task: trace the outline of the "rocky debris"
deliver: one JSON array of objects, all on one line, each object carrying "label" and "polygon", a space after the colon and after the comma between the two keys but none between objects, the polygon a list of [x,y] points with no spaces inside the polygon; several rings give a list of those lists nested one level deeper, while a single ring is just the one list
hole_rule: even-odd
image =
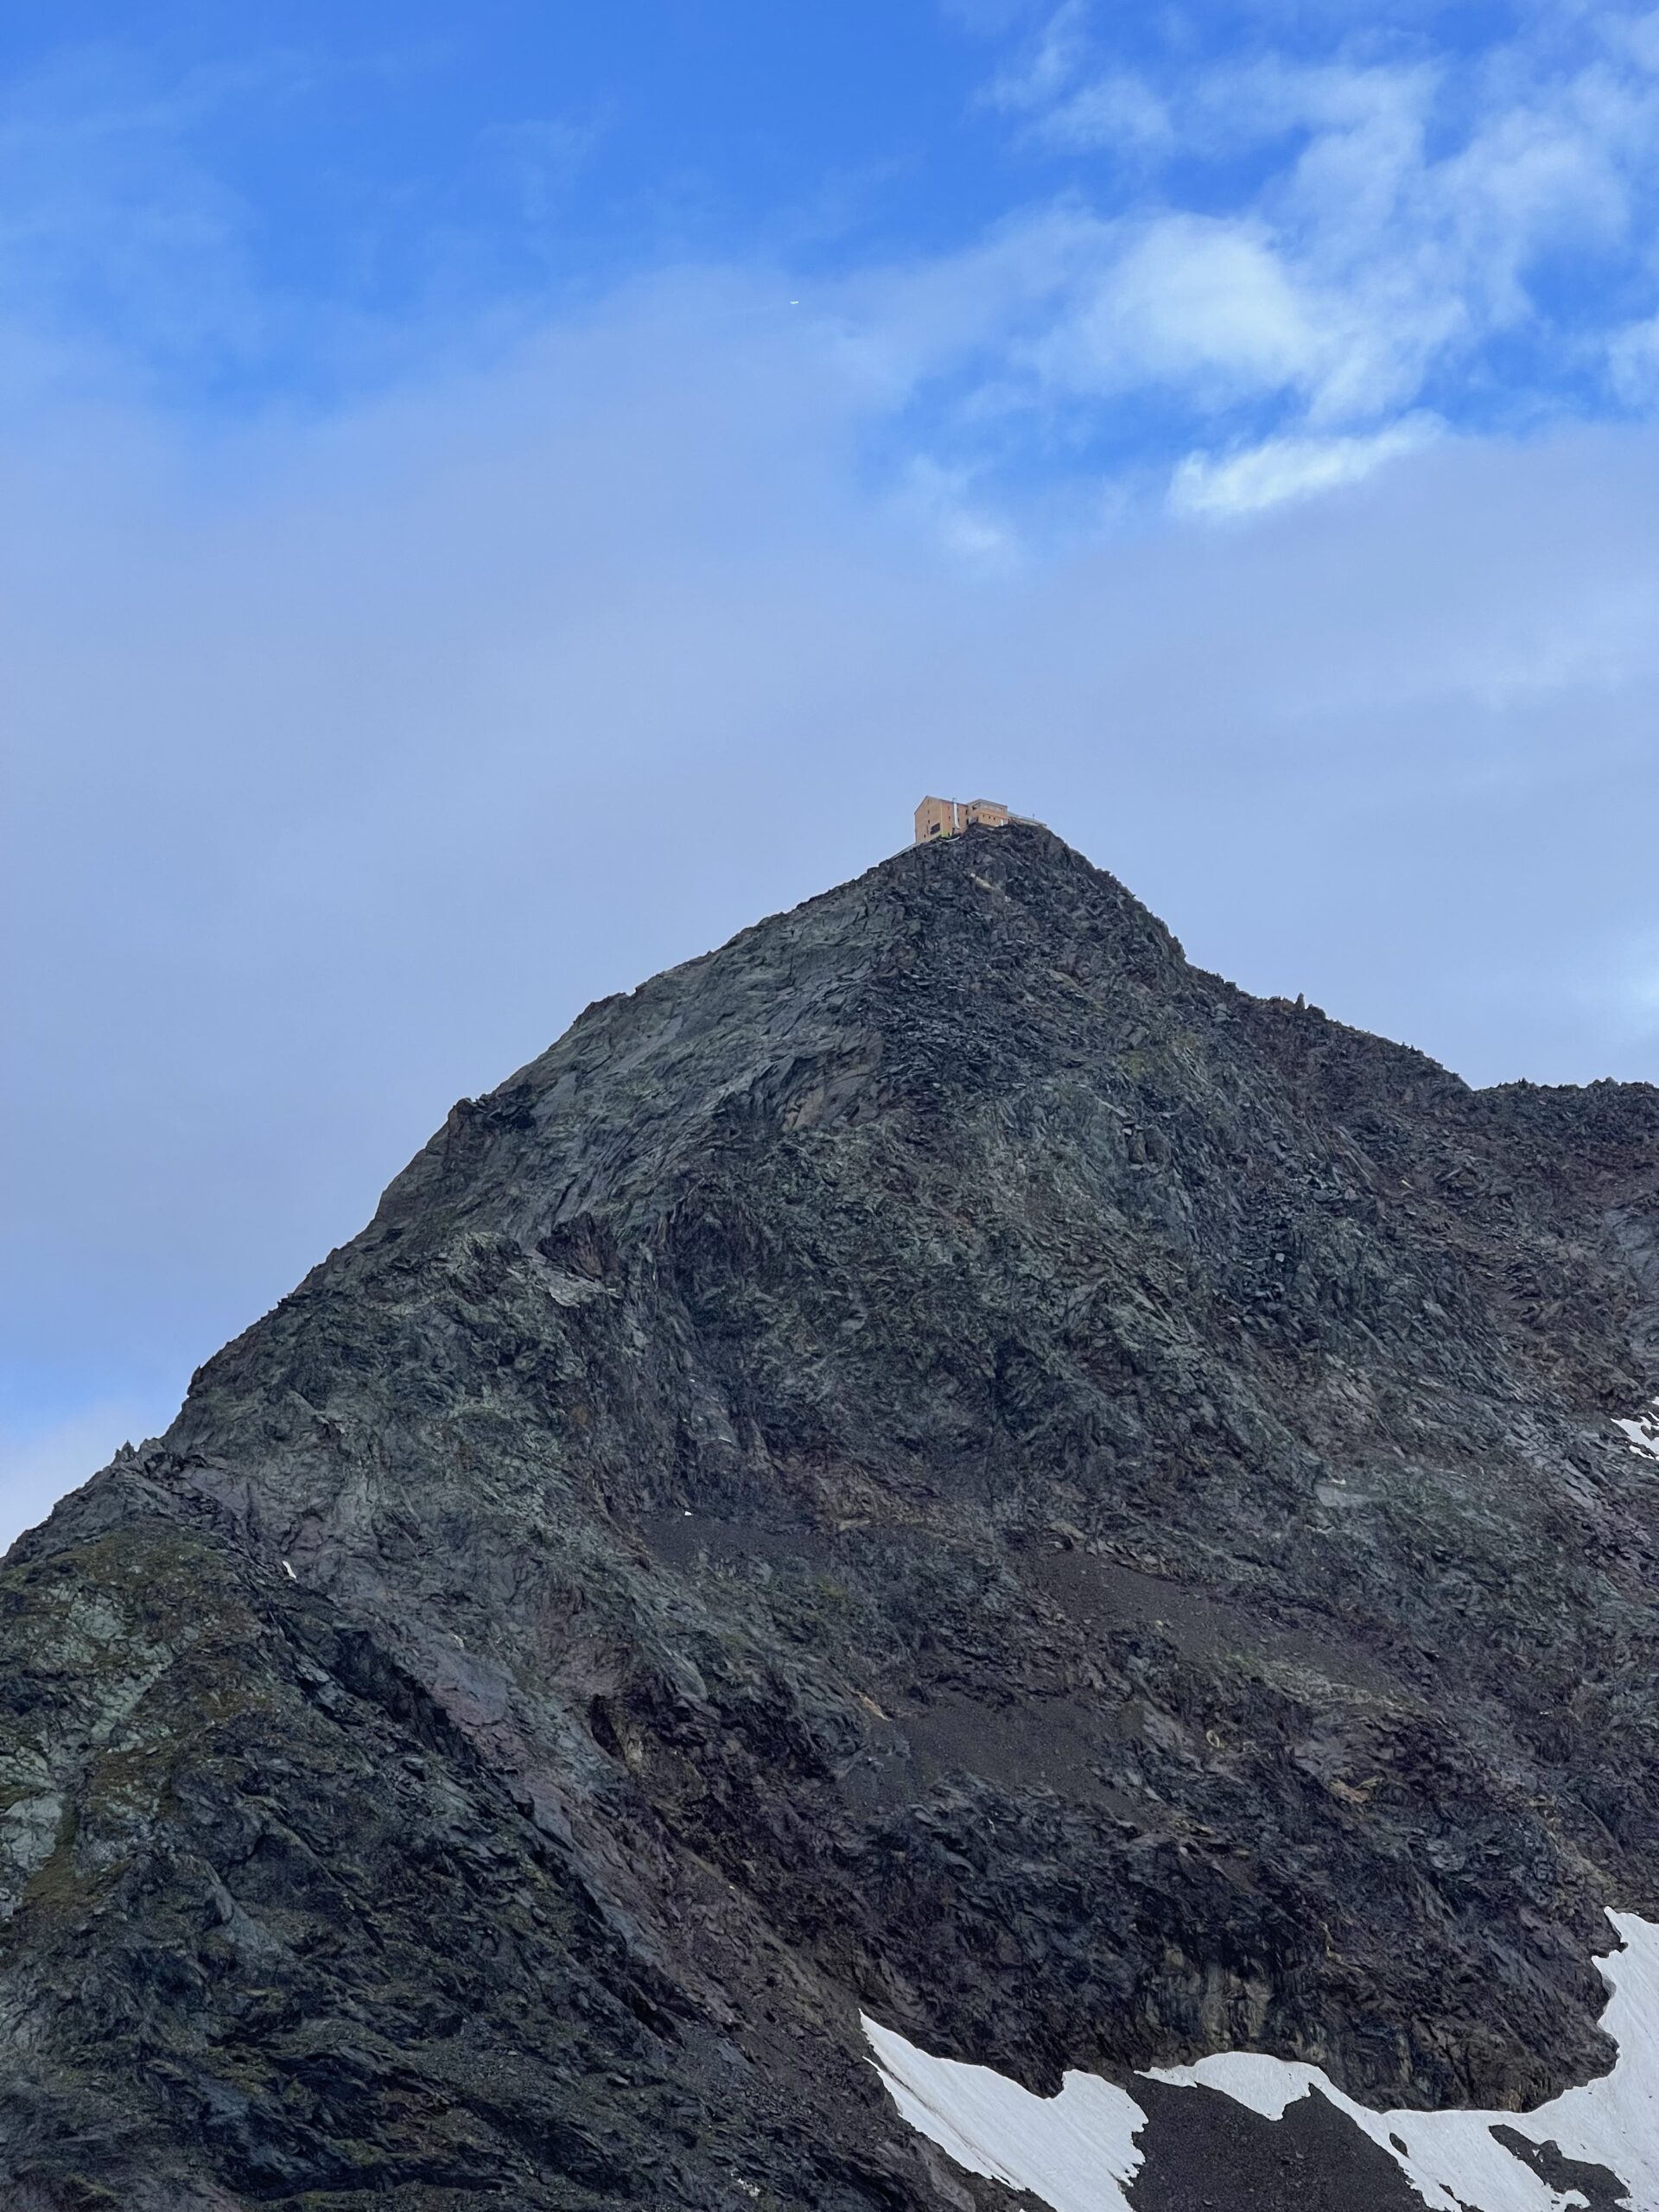
[{"label": "rocky debris", "polygon": [[1137,2096],[1148,2108],[1145,2161],[1130,2195],[1140,2212],[1423,2212],[1423,2201],[1389,2158],[1317,2091],[1288,2107],[1281,2121],[1273,2124],[1225,2098],[1203,2089],[1180,2092],[1137,2084]]},{"label": "rocky debris", "polygon": [[897,2121],[861,2052],[857,2012],[1051,2091],[1067,2065],[1116,2073],[1245,2045],[1311,2062],[1371,2105],[1522,2107],[1601,2069],[1603,1907],[1656,1913],[1658,1465],[1616,1427],[1659,1394],[1659,1095],[1644,1086],[1471,1090],[1421,1055],[1203,975],[1127,892],[1044,830],[1017,825],[915,849],[582,1017],[543,1058],[451,1114],[363,1232],[201,1370],[168,1436],[118,1459],[15,1548],[0,1579],[0,2178],[20,2205],[284,2208],[964,2206],[977,2192]]}]

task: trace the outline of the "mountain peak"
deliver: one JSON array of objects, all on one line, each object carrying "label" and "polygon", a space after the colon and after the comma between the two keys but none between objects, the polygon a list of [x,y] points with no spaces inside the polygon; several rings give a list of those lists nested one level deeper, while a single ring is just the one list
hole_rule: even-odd
[{"label": "mountain peak", "polygon": [[105,2149],[41,2152],[53,2188],[162,2175],[164,2202],[452,2205],[479,2189],[531,2207],[745,2200],[846,2208],[962,2202],[883,2104],[858,2017],[1051,2092],[1066,2067],[1137,2069],[1247,2047],[1314,2063],[1374,2107],[1528,2102],[1606,2063],[1593,1952],[1606,1903],[1647,1910],[1659,1808],[1651,1730],[1655,1494],[1625,1420],[1659,1390],[1659,1106],[1645,1088],[1475,1093],[1421,1056],[1205,976],[1125,888],[1040,826],[1013,822],[926,842],[582,1016],[547,1053],[448,1117],[359,1236],[201,1371],[169,1436],[99,1477],[10,1557],[0,1620],[0,1750],[29,1810],[8,1831],[12,1938],[0,1970],[30,2059],[0,2097],[0,2141],[73,2102]]}]

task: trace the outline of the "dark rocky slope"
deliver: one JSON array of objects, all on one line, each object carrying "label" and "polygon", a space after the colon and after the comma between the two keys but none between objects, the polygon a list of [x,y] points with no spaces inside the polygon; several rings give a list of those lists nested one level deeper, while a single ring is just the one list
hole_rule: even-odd
[{"label": "dark rocky slope", "polygon": [[202,1370],[168,1437],[114,1463],[15,1548],[0,1579],[0,2202],[33,2208],[836,2207],[965,2206],[972,2190],[897,2120],[861,2052],[859,2005],[917,2040],[1052,2088],[1063,2063],[1122,2069],[1245,2044],[1314,2061],[1370,2102],[1522,2104],[1600,2069],[1602,1906],[1659,1910],[1659,1471],[1611,1426],[1659,1390],[1659,1095],[1643,1086],[1471,1090],[1420,1055],[1205,976],[1124,890],[1043,830],[1019,826],[911,852],[582,1018],[558,1046],[486,1098],[460,1103],[360,1236]]}]

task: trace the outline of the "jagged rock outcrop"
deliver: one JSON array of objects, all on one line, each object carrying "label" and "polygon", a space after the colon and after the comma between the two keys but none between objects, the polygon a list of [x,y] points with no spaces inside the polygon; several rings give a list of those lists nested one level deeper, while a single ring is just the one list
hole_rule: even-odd
[{"label": "jagged rock outcrop", "polygon": [[171,1432],[105,1470],[12,1550],[0,1586],[0,2202],[44,2208],[189,2208],[964,2207],[976,2190],[902,2127],[863,2057],[856,2012],[1051,2089],[1065,2064],[1113,2072],[1247,2045],[1312,2061],[1372,2104],[1527,2103],[1601,2069],[1603,1907],[1659,1910],[1659,1467],[1613,1425],[1659,1392],[1659,1093],[1643,1086],[1472,1090],[1419,1054],[1203,975],[1123,888],[1040,829],[1016,826],[913,850],[584,1016],[541,1060],[453,1113],[360,1235],[200,1371]]}]

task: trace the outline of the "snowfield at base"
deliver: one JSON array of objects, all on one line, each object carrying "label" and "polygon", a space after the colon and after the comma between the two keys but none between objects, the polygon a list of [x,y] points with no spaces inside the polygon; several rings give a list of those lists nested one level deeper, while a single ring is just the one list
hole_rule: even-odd
[{"label": "snowfield at base", "polygon": [[[1557,2191],[1491,2133],[1499,2126],[1541,2145],[1554,2143],[1567,2158],[1609,2169],[1623,2183],[1630,2212],[1659,2212],[1659,1928],[1632,1915],[1608,1915],[1624,1947],[1596,1962],[1612,1992],[1600,2024],[1618,2048],[1612,2071],[1530,2112],[1373,2112],[1344,2095],[1319,2069],[1254,2053],[1220,2054],[1185,2067],[1149,2069],[1144,2078],[1178,2087],[1203,2085],[1274,2121],[1288,2106],[1316,2088],[1394,2160],[1433,2212],[1567,2212],[1586,2202],[1578,2190]],[[1058,2096],[1041,2099],[991,2069],[931,2056],[867,2017],[862,2022],[884,2083],[904,2118],[969,2171],[1027,2191],[1057,2212],[1133,2212],[1123,2190],[1142,2163],[1135,2139],[1147,2121],[1129,2092],[1089,2074],[1068,2072]]]},{"label": "snowfield at base", "polygon": [[1043,2100],[988,2069],[926,2056],[866,2016],[861,2016],[883,2081],[903,2117],[969,2171],[1027,2190],[1058,2212],[1096,2212],[1126,2204],[1117,2183],[1128,2180],[1142,2163],[1134,2136],[1145,2123],[1145,2115],[1128,2092],[1093,2075],[1068,2071],[1058,2096]]}]

